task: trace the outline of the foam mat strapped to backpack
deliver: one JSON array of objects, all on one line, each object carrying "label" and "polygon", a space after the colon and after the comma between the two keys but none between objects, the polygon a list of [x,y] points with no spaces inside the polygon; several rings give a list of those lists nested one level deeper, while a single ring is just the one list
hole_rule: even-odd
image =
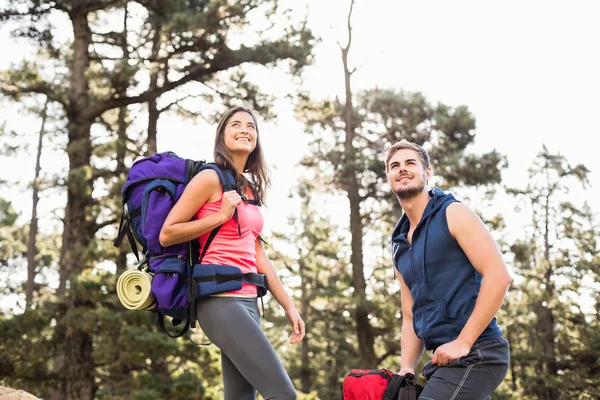
[{"label": "foam mat strapped to backpack", "polygon": [[147,272],[132,269],[124,272],[119,278],[117,282],[117,293],[120,301],[126,309],[135,310],[150,310],[156,307],[156,300],[151,291],[151,286],[153,275]]}]

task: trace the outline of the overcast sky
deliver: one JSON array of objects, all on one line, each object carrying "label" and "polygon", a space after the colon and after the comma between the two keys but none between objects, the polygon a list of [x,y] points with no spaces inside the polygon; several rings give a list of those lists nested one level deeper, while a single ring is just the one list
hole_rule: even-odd
[{"label": "overcast sky", "polygon": [[[476,143],[470,151],[485,152],[495,149],[508,156],[510,167],[505,173],[505,181],[524,185],[527,168],[545,143],[551,151],[562,153],[573,163],[584,163],[591,171],[592,192],[597,194],[600,186],[600,158],[593,140],[598,134],[598,113],[600,86],[599,25],[600,1],[506,1],[493,3],[477,1],[437,1],[357,0],[352,21],[354,32],[350,58],[353,65],[361,67],[351,81],[355,90],[376,87],[391,87],[423,92],[431,102],[440,101],[452,106],[466,104],[477,119]],[[305,72],[305,85],[314,97],[343,96],[343,78],[338,40],[345,44],[348,0],[284,0],[281,4],[294,6],[299,12],[308,6],[311,27],[323,39],[316,49],[315,64]],[[273,201],[267,215],[276,224],[291,210],[285,199],[298,171],[296,163],[304,151],[307,138],[302,134],[303,128],[293,118],[291,104],[281,100],[277,106],[280,120],[262,125],[267,159],[274,169]],[[166,115],[160,122],[159,151],[173,150],[185,157],[211,159],[214,127],[201,122],[196,124]],[[30,54],[27,47],[10,39],[6,28],[0,28],[0,69]],[[17,174],[23,182],[33,175],[33,157],[21,157],[17,160],[0,160],[0,178],[12,178]],[[0,115],[0,119],[16,129],[34,132],[39,129],[39,119],[19,117],[6,108]],[[281,94],[294,89],[283,75],[253,73],[266,89]],[[16,205],[27,217],[30,211],[29,195],[6,193],[7,197],[18,199]],[[49,168],[56,163],[46,158],[43,165]],[[334,212],[346,213],[338,208]]]}]

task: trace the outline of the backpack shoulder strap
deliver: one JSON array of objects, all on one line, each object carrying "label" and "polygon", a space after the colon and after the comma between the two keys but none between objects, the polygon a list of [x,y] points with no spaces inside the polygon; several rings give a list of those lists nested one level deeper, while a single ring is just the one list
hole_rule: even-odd
[{"label": "backpack shoulder strap", "polygon": [[[188,318],[186,322],[187,327],[185,327],[181,334],[185,332],[190,325],[194,328],[196,319],[196,312],[194,303],[197,291],[197,286],[192,277],[194,263],[192,259],[194,253],[192,250],[192,246],[190,244],[190,255],[189,260],[191,264],[190,266],[188,279],[190,287],[189,290],[189,296],[190,306]],[[223,171],[214,163],[203,163],[197,169],[196,174],[206,169],[211,169],[215,171],[219,178],[223,192],[232,190],[236,190],[235,180],[230,171]],[[223,225],[220,225],[213,229],[210,234],[202,249],[202,253],[199,255],[198,262],[201,263],[210,245]],[[237,209],[233,214],[237,221]],[[238,231],[240,231],[239,222],[238,223]]]},{"label": "backpack shoulder strap", "polygon": [[[232,173],[227,170],[221,170],[216,163],[206,163],[198,168],[198,173],[205,169],[212,169],[218,174],[221,184],[223,192],[234,190],[239,193],[235,180]],[[205,251],[216,235],[221,226],[212,231],[204,247],[202,256],[203,256]],[[237,208],[234,211],[233,217],[238,223],[238,235],[241,236],[241,228],[239,222]]]},{"label": "backpack shoulder strap", "polygon": [[223,192],[237,189],[234,178],[231,172],[227,170],[224,171],[220,169],[216,163],[205,163],[199,167],[197,173],[201,172],[203,170],[207,169],[211,169],[215,171],[219,177]]}]

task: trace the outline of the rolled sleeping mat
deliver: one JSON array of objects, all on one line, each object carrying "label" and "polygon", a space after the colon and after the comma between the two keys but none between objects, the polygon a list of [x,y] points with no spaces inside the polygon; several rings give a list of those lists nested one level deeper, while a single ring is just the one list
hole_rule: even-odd
[{"label": "rolled sleeping mat", "polygon": [[153,275],[147,272],[140,271],[136,269],[131,269],[122,273],[117,282],[117,293],[120,301],[126,309],[135,310],[150,310],[155,308],[156,304],[156,300],[151,291],[151,286]]}]

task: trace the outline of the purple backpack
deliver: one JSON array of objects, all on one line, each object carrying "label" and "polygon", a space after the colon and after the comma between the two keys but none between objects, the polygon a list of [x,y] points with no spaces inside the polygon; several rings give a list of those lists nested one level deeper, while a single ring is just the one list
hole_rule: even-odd
[{"label": "purple backpack", "polygon": [[[221,226],[212,230],[200,256],[198,239],[162,248],[158,239],[163,224],[172,207],[180,197],[186,186],[197,173],[208,168],[215,170],[219,176],[223,191],[237,190],[233,176],[229,171],[222,171],[216,164],[184,159],[171,152],[162,152],[140,159],[133,163],[121,192],[123,210],[118,234],[114,244],[118,247],[126,235],[136,257],[140,262],[138,269],[145,269],[154,274],[150,290],[156,299],[156,309],[159,327],[171,337],[178,337],[184,334],[190,326],[194,328],[196,319],[194,303],[197,298],[240,289],[243,282],[255,284],[259,287],[259,296],[265,295],[267,286],[265,276],[261,274],[241,274],[239,267],[207,264],[201,264],[201,260]],[[173,325],[179,325],[182,321],[186,322],[181,332],[173,336],[164,328],[164,314],[173,318]],[[141,246],[143,258],[140,258],[136,242]],[[237,212],[233,215],[237,220]]]}]

